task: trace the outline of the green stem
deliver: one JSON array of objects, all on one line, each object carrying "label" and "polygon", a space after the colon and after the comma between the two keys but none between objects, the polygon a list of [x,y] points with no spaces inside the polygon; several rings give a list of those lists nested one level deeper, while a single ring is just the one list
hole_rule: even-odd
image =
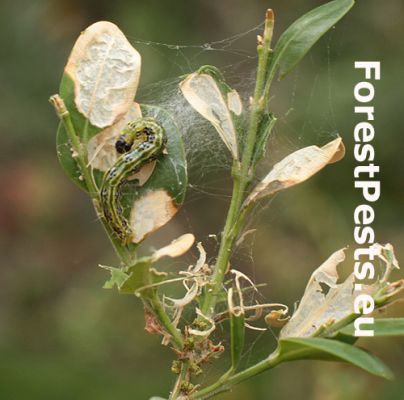
[{"label": "green stem", "polygon": [[193,399],[207,399],[212,397],[221,392],[227,391],[231,389],[231,387],[241,382],[261,373],[278,365],[282,360],[277,350],[266,359],[238,373],[231,376],[225,380],[219,380],[213,384],[199,391],[190,398]]},{"label": "green stem", "polygon": [[162,304],[160,300],[156,294],[150,299],[150,306],[155,314],[166,330],[172,337],[173,342],[178,349],[183,349],[183,339],[181,334],[179,330],[173,325]]},{"label": "green stem", "polygon": [[252,156],[254,151],[257,132],[264,110],[265,112],[263,97],[262,97],[265,84],[266,73],[271,52],[270,45],[272,37],[273,25],[273,15],[272,10],[268,10],[266,16],[266,20],[263,40],[258,45],[257,49],[258,53],[258,62],[256,84],[250,112],[250,120],[241,161],[234,160],[232,173],[234,182],[231,202],[227,216],[211,285],[207,290],[202,307],[202,312],[210,316],[214,312],[217,296],[221,289],[224,277],[227,270],[234,243],[241,229],[242,225],[237,223],[239,218],[239,213],[245,196],[245,192],[247,187],[251,181]]}]

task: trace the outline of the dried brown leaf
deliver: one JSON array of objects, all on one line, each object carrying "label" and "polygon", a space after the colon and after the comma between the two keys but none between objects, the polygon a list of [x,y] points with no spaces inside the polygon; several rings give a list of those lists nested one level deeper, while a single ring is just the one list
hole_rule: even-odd
[{"label": "dried brown leaf", "polygon": [[[291,337],[304,337],[311,336],[324,327],[329,327],[340,321],[355,315],[354,308],[355,299],[358,293],[354,291],[355,278],[353,272],[343,283],[337,284],[338,277],[337,266],[345,260],[345,248],[334,253],[318,268],[314,271],[308,283],[298,308],[290,320],[281,331],[280,338]],[[375,250],[375,254],[382,262],[379,269],[380,275],[375,277],[372,283],[366,284],[361,283],[361,292],[373,296],[385,296],[385,301],[397,293],[393,289],[390,293],[390,285],[386,283],[391,271],[398,266],[391,244],[381,245],[376,243],[371,246]]]},{"label": "dried brown leaf", "polygon": [[328,164],[336,162],[343,158],[345,151],[341,138],[337,138],[323,147],[313,146],[306,147],[291,154],[276,164],[269,173],[253,190],[246,200],[245,205],[246,206],[264,197],[269,196],[277,192],[298,184],[306,180],[318,172]]},{"label": "dried brown leaf", "polygon": [[352,273],[342,284],[336,284],[338,279],[337,266],[345,259],[344,248],[334,253],[318,268],[313,273],[306,287],[305,291],[298,308],[289,321],[281,331],[280,338],[291,337],[305,337],[313,335],[320,327],[332,321],[338,321],[353,313],[354,296],[353,292],[354,276]]},{"label": "dried brown leaf", "polygon": [[178,209],[172,197],[163,189],[158,189],[147,193],[134,202],[130,217],[130,224],[133,234],[133,242],[138,243],[144,239],[149,234],[155,231],[167,223],[176,213]]},{"label": "dried brown leaf", "polygon": [[110,22],[101,21],[91,25],[80,35],[73,48],[64,71],[73,80],[75,93],[75,103],[79,111],[96,127],[102,128],[112,125],[125,115],[132,103],[139,83],[141,60],[140,54],[135,50],[117,26]]},{"label": "dried brown leaf", "polygon": [[154,253],[152,257],[153,261],[156,261],[163,257],[167,256],[173,258],[178,257],[187,252],[192,246],[195,240],[195,238],[193,234],[188,233],[181,236],[174,240],[168,245],[158,250]]}]

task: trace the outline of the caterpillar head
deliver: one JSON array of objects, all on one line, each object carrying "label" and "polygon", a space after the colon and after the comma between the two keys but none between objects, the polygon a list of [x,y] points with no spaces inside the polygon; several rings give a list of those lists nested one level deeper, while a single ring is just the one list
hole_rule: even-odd
[{"label": "caterpillar head", "polygon": [[116,151],[120,154],[122,154],[126,153],[130,151],[132,147],[132,144],[127,142],[126,137],[122,135],[122,136],[119,137],[115,144]]}]

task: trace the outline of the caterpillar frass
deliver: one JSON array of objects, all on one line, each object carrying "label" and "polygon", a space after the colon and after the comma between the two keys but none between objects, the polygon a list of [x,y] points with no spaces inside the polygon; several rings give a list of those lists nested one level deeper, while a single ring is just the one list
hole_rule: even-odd
[{"label": "caterpillar frass", "polygon": [[130,123],[122,132],[115,144],[116,151],[122,155],[117,160],[113,166],[105,173],[101,187],[101,205],[105,218],[124,244],[129,244],[132,240],[132,231],[128,222],[124,216],[120,203],[120,188],[126,182],[128,177],[149,162],[155,159],[162,154],[165,148],[166,140],[166,136],[163,128],[151,117],[140,118]]}]

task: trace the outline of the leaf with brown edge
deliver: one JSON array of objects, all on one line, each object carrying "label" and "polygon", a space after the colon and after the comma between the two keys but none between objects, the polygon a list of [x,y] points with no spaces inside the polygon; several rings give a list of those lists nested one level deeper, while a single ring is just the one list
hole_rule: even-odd
[{"label": "leaf with brown edge", "polygon": [[158,250],[153,254],[152,258],[154,262],[158,260],[163,257],[167,256],[172,258],[177,257],[187,252],[191,248],[194,243],[195,239],[194,235],[190,233],[182,235],[173,241],[168,245]]},{"label": "leaf with brown edge", "polygon": [[307,337],[316,333],[322,326],[327,324],[331,321],[338,321],[352,314],[355,295],[353,291],[354,277],[352,273],[343,283],[337,284],[338,276],[337,268],[345,259],[345,249],[340,249],[332,254],[323,264],[314,271],[308,282],[304,293],[299,303],[299,306],[289,321],[283,328],[280,333],[280,338],[295,337]]},{"label": "leaf with brown edge", "polygon": [[[317,336],[334,337],[337,332],[360,316],[354,308],[355,299],[359,294],[354,289],[356,282],[354,273],[350,274],[345,280],[338,283],[339,277],[337,267],[345,260],[345,249],[340,249],[332,254],[323,264],[314,271],[306,286],[304,293],[293,316],[280,332],[280,339],[288,338]],[[391,300],[400,290],[400,286],[393,288],[398,282],[389,283],[388,280],[392,270],[397,269],[398,265],[391,244],[382,245],[375,243],[370,247],[374,250],[373,254],[379,259],[381,263],[375,264],[376,272],[374,277],[365,284],[361,283],[361,293],[369,295],[373,298],[377,308],[387,306]]]},{"label": "leaf with brown edge", "polygon": [[138,243],[144,239],[148,234],[157,230],[168,222],[177,212],[177,208],[171,196],[164,189],[159,189],[147,193],[134,202],[130,218],[130,224],[133,234],[133,242]]},{"label": "leaf with brown edge", "polygon": [[233,122],[232,113],[236,115],[241,114],[242,108],[240,99],[236,91],[229,92],[225,98],[219,86],[213,77],[206,73],[200,73],[196,72],[189,75],[180,83],[180,88],[185,98],[194,109],[212,124],[231,153],[234,160],[238,160],[238,146],[236,130]]},{"label": "leaf with brown edge", "polygon": [[78,111],[88,119],[93,126],[103,128],[112,125],[117,121],[127,112],[133,101],[138,85],[140,76],[141,60],[140,54],[135,50],[118,27],[113,23],[106,21],[101,21],[93,24],[83,31],[73,48],[65,68],[65,74],[72,80],[74,87],[74,100]]},{"label": "leaf with brown edge", "polygon": [[338,138],[322,147],[314,146],[309,146],[299,150],[289,155],[275,165],[272,169],[252,191],[245,201],[244,206],[247,206],[258,200],[271,195],[275,193],[293,186],[305,181],[329,164],[339,161],[344,157],[345,149],[341,138]]}]

